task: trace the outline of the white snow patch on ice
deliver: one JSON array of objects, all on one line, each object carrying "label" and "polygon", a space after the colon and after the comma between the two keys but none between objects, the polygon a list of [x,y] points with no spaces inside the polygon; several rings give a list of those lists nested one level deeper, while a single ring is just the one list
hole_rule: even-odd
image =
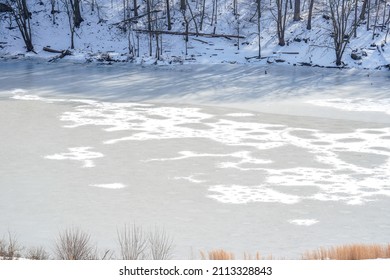
[{"label": "white snow patch on ice", "polygon": [[229,186],[225,185],[218,185],[209,187],[209,191],[215,193],[207,196],[214,199],[220,202],[225,203],[230,203],[237,204],[253,202],[274,202],[286,204],[293,204],[297,203],[301,200],[298,196],[286,194],[273,190],[273,189],[261,186],[256,186],[248,187],[250,186],[233,185]]},{"label": "white snow patch on ice", "polygon": [[10,92],[14,95],[25,95],[27,94],[27,90],[18,88],[15,89]]},{"label": "white snow patch on ice", "polygon": [[59,102],[65,102],[70,100],[55,98],[47,98],[32,94],[26,94],[29,92],[23,89],[16,89],[12,91],[13,95],[11,98],[12,99],[30,101],[40,101],[48,103]]},{"label": "white snow patch on ice", "polygon": [[378,112],[383,112],[390,115],[390,99],[381,99],[379,103],[377,99],[367,98],[332,98],[328,99],[310,100],[305,102],[318,106],[329,107],[349,111],[357,111]]},{"label": "white snow patch on ice", "polygon": [[124,184],[120,183],[111,183],[107,184],[94,184],[90,186],[95,187],[109,189],[122,189],[126,187]]},{"label": "white snow patch on ice", "polygon": [[219,158],[224,157],[230,157],[242,159],[238,162],[221,162],[219,165],[220,168],[227,168],[223,165],[235,166],[239,169],[239,165],[244,163],[261,164],[268,164],[273,162],[270,160],[266,160],[255,158],[251,156],[249,151],[240,151],[232,153],[222,154],[200,153],[189,151],[179,151],[180,156],[171,158],[161,158],[144,160],[145,162],[158,161],[172,161],[188,159],[194,158],[211,157]]},{"label": "white snow patch on ice", "polygon": [[291,224],[302,226],[310,226],[318,223],[319,221],[315,219],[295,219],[293,220],[292,220],[287,221]]},{"label": "white snow patch on ice", "polygon": [[24,92],[20,92],[15,94],[10,98],[18,100],[35,101],[46,101],[45,99],[40,97],[36,95],[25,94]]},{"label": "white snow patch on ice", "polygon": [[207,182],[204,180],[202,180],[194,178],[197,175],[192,175],[190,176],[177,176],[173,178],[176,180],[184,180],[189,182],[198,184]]},{"label": "white snow patch on ice", "polygon": [[251,113],[228,113],[230,114],[226,114],[226,116],[235,117],[251,117],[255,115]]},{"label": "white snow patch on ice", "polygon": [[95,164],[92,159],[99,158],[105,156],[101,153],[92,151],[88,151],[93,148],[91,147],[74,147],[72,148],[68,148],[69,152],[59,153],[51,155],[45,156],[46,159],[59,160],[71,160],[80,161],[84,164],[83,165],[82,167],[87,168],[95,167]]}]

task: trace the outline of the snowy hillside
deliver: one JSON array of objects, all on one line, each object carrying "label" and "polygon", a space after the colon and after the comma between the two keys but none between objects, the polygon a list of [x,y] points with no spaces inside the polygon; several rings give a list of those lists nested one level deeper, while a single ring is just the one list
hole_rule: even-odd
[{"label": "snowy hillside", "polygon": [[[286,11],[285,45],[280,47],[277,32],[277,1],[273,1],[197,0],[186,1],[186,11],[180,10],[181,0],[164,1],[152,0],[144,1],[112,0],[81,0],[80,5],[82,21],[79,28],[74,28],[73,15],[71,10],[67,12],[67,5],[75,0],[26,0],[30,14],[31,36],[34,52],[27,52],[23,38],[12,13],[4,11],[0,13],[0,57],[5,58],[31,57],[49,60],[61,55],[45,51],[43,47],[61,51],[69,49],[73,53],[62,58],[84,62],[97,61],[130,61],[140,63],[255,63],[260,64],[275,63],[297,65],[334,67],[336,59],[333,40],[334,30],[328,1],[321,0],[314,5],[311,31],[307,29],[307,25],[310,1],[301,1],[300,6],[300,21],[294,21],[294,1],[290,2]],[[355,37],[350,35],[342,60],[342,66],[375,69],[387,69],[390,64],[390,49],[387,44],[390,18],[389,12],[390,6],[379,1],[368,10],[363,21],[359,19]],[[260,32],[261,60],[259,57],[258,3],[260,3]],[[354,13],[353,7],[346,24],[353,28]],[[74,31],[74,49],[71,49],[71,31]],[[168,14],[167,3],[169,3],[169,13],[171,21],[171,30],[168,25]],[[364,2],[358,2],[359,16]],[[1,0],[0,4],[13,1]],[[134,2],[139,6],[135,11]]]}]

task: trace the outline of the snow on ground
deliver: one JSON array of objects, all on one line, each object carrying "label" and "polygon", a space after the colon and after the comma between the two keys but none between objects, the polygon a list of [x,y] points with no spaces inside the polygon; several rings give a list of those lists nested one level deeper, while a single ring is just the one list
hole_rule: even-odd
[{"label": "snow on ground", "polygon": [[[122,1],[101,1],[96,1],[99,7],[99,13],[91,10],[91,6],[87,1],[83,5],[83,14],[84,21],[76,32],[75,41],[75,49],[72,56],[66,56],[64,60],[84,62],[109,60],[132,61],[138,63],[156,63],[160,64],[183,63],[190,64],[235,63],[250,63],[264,65],[268,63],[276,63],[290,65],[310,64],[320,66],[335,66],[335,57],[331,35],[331,21],[323,18],[325,12],[324,3],[320,2],[316,4],[311,31],[306,29],[307,5],[303,8],[301,21],[297,22],[292,21],[291,15],[287,20],[286,35],[286,45],[282,47],[278,45],[276,33],[276,23],[267,5],[265,4],[261,22],[262,30],[261,44],[262,48],[261,54],[263,59],[259,60],[255,58],[258,54],[258,46],[257,23],[254,15],[255,7],[254,3],[239,3],[239,17],[233,16],[230,1],[220,2],[218,7],[219,17],[217,24],[210,25],[210,15],[206,17],[202,32],[209,33],[225,34],[238,35],[238,29],[245,39],[200,37],[190,36],[187,47],[183,36],[162,34],[162,55],[158,62],[155,58],[155,42],[153,42],[153,55],[149,56],[148,39],[148,34],[136,34],[125,32],[116,25],[123,19]],[[53,24],[48,1],[41,5],[34,1],[32,20],[33,40],[37,54],[25,52],[22,39],[14,23],[10,26],[7,15],[2,15],[3,21],[0,30],[1,45],[0,56],[4,58],[14,58],[21,57],[50,59],[57,55],[43,51],[43,47],[49,47],[53,49],[62,50],[68,49],[70,45],[70,36],[66,13],[61,3],[57,8],[61,12],[55,14],[57,23]],[[345,66],[350,67],[370,69],[385,69],[390,63],[390,56],[388,46],[385,42],[386,32],[378,32],[372,40],[372,30],[367,31],[363,23],[358,29],[357,38],[351,38],[343,59]],[[173,31],[184,31],[182,23],[182,15],[176,8],[177,2],[173,1],[174,5],[172,10],[173,26]],[[133,56],[129,55],[129,39],[133,47],[139,48],[139,55]],[[364,54],[361,60],[354,60],[350,57],[353,50]],[[145,28],[145,18],[141,18],[132,28]],[[190,1],[196,14],[200,12],[195,8],[196,2]],[[161,29],[166,29],[164,20]],[[190,27],[193,31],[195,27],[192,22]],[[211,5],[206,7],[211,11]]]}]

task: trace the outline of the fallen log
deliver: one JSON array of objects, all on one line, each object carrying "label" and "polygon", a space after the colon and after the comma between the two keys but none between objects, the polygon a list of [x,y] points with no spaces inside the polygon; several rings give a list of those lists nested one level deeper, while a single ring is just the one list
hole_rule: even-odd
[{"label": "fallen log", "polygon": [[198,41],[204,44],[210,44],[207,42],[199,39],[193,38],[193,40]]},{"label": "fallen log", "polygon": [[194,36],[210,37],[215,38],[238,38],[243,39],[246,37],[238,35],[218,34],[206,33],[186,32],[172,31],[154,30],[148,31],[150,30],[140,29],[134,29],[133,31],[137,32],[146,33],[159,34],[178,35],[187,36],[185,35]]},{"label": "fallen log", "polygon": [[59,53],[59,55],[54,57],[49,60],[49,62],[52,62],[62,58],[68,55],[72,55],[72,52],[68,50],[55,50],[48,47],[44,47],[43,50],[51,53]]},{"label": "fallen log", "polygon": [[300,53],[298,52],[273,52],[273,54],[286,54],[297,55]]},{"label": "fallen log", "polygon": [[58,50],[52,49],[48,47],[43,47],[43,50],[47,52],[56,53],[63,53],[63,50]]},{"label": "fallen log", "polygon": [[256,56],[252,56],[250,57],[245,57],[246,60],[257,59],[261,59],[259,60],[264,59],[269,58],[266,56],[261,56],[263,57]]}]

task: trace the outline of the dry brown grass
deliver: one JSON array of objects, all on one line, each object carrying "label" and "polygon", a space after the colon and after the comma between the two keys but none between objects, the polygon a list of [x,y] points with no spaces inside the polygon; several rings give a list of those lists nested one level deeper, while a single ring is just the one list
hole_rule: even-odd
[{"label": "dry brown grass", "polygon": [[[212,250],[208,252],[200,251],[200,256],[202,260],[235,260],[236,258],[234,254],[225,250],[221,249],[215,249],[217,250]],[[272,260],[274,259],[272,255],[270,255],[267,257],[262,256],[259,252],[257,252],[253,255],[249,253],[245,252],[242,258],[238,257],[237,260]]]},{"label": "dry brown grass", "polygon": [[306,252],[302,258],[306,260],[354,260],[371,259],[386,258],[390,258],[390,244],[386,245],[382,245],[374,244],[370,245],[364,244],[352,244],[350,245],[346,245],[336,246],[328,248],[322,248],[312,251]]},{"label": "dry brown grass", "polygon": [[202,251],[200,251],[201,259],[204,260],[208,260],[206,259],[213,260],[234,260],[234,254],[230,252],[226,251],[222,249],[216,249],[218,250],[213,250],[209,251],[206,255],[206,253]]},{"label": "dry brown grass", "polygon": [[243,261],[244,260],[272,260],[274,259],[273,255],[268,255],[270,256],[265,257],[260,254],[260,252],[257,252],[253,255],[250,254],[245,252],[244,255]]}]

